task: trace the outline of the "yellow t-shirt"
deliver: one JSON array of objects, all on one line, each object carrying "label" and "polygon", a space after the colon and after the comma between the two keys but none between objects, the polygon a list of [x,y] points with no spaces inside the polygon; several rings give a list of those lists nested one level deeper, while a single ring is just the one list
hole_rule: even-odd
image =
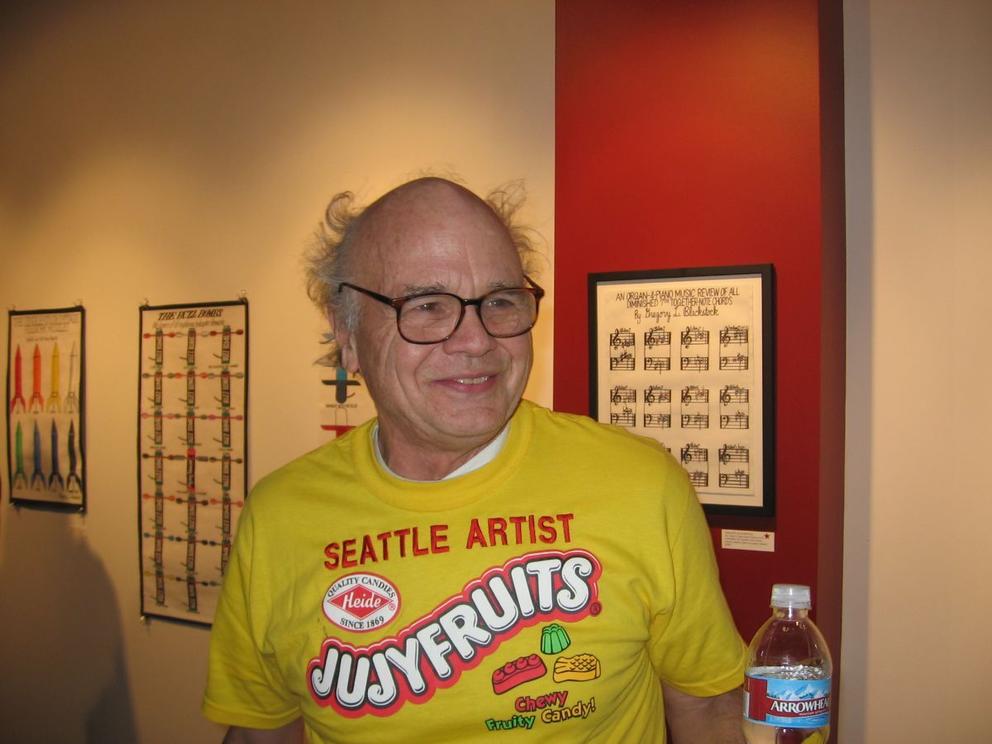
[{"label": "yellow t-shirt", "polygon": [[409,482],[387,474],[376,462],[368,424],[274,472],[256,485],[242,516],[212,634],[204,715],[217,722],[252,728],[276,728],[302,716],[311,742],[462,742],[527,737],[544,742],[664,742],[666,729],[659,680],[699,697],[729,691],[743,682],[744,650],[720,588],[709,534],[700,506],[682,468],[656,443],[578,416],[555,413],[523,401],[512,419],[507,444],[490,464],[448,482]]}]

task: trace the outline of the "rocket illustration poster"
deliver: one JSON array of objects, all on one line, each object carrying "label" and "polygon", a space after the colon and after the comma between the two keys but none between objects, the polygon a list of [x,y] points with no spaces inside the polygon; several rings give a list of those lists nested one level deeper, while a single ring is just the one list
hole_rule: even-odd
[{"label": "rocket illustration poster", "polygon": [[10,501],[19,504],[40,504],[78,511],[85,510],[84,405],[83,369],[84,309],[78,306],[60,309],[9,312],[8,357],[6,397],[8,432],[7,440]]},{"label": "rocket illustration poster", "polygon": [[244,300],[218,303],[142,307],[140,311],[140,358],[138,415],[138,502],[142,614],[205,624],[212,622],[236,527],[246,497],[246,474],[248,307]]}]

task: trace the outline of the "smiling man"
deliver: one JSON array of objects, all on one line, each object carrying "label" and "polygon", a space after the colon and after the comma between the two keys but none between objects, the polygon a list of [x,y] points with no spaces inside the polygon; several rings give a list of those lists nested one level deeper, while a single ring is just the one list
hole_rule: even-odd
[{"label": "smiling man", "polygon": [[209,718],[230,726],[227,741],[399,742],[487,742],[494,733],[552,742],[665,742],[666,717],[676,744],[742,743],[740,727],[744,650],[719,587],[708,530],[686,474],[659,445],[581,417],[555,413],[521,400],[532,362],[531,333],[544,291],[523,270],[527,247],[503,202],[482,199],[451,181],[429,178],[406,183],[359,212],[345,193],[331,201],[319,251],[310,265],[311,294],[331,319],[338,363],[365,378],[378,418],[273,473],[255,486],[242,517],[213,631],[204,711]]}]

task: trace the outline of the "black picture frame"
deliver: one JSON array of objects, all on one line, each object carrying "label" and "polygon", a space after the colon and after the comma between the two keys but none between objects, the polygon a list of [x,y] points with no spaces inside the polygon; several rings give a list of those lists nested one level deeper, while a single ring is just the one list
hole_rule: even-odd
[{"label": "black picture frame", "polygon": [[[139,581],[142,617],[211,626],[239,518],[248,490],[249,307],[247,299],[225,301],[141,306],[139,310],[137,429],[137,473]],[[235,380],[241,394],[235,395]]]},{"label": "black picture frame", "polygon": [[[8,357],[6,387],[7,449],[9,500],[12,505],[84,513],[87,506],[86,471],[85,310],[80,304],[70,307],[27,310],[8,310]],[[31,451],[31,472],[28,476],[27,454]],[[24,370],[29,364],[31,369],[30,383]]]},{"label": "black picture frame", "polygon": [[685,467],[707,514],[769,516],[775,514],[775,278],[773,264],[745,265],[592,273],[588,275],[590,415],[601,421],[618,425],[661,442]]}]

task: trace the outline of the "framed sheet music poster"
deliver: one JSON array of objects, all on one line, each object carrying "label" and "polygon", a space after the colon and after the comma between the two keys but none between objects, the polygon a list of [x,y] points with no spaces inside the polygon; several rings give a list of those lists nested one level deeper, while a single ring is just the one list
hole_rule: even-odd
[{"label": "framed sheet music poster", "polygon": [[658,440],[679,460],[687,472],[707,513],[774,515],[774,407],[773,270],[770,264],[760,265],[590,274],[588,280],[590,323],[590,410],[594,418]]},{"label": "framed sheet music poster", "polygon": [[142,614],[201,624],[212,623],[237,524],[246,497],[247,469],[246,445],[247,417],[248,306],[245,300],[200,304],[145,306],[140,309],[138,412],[138,502]]}]

